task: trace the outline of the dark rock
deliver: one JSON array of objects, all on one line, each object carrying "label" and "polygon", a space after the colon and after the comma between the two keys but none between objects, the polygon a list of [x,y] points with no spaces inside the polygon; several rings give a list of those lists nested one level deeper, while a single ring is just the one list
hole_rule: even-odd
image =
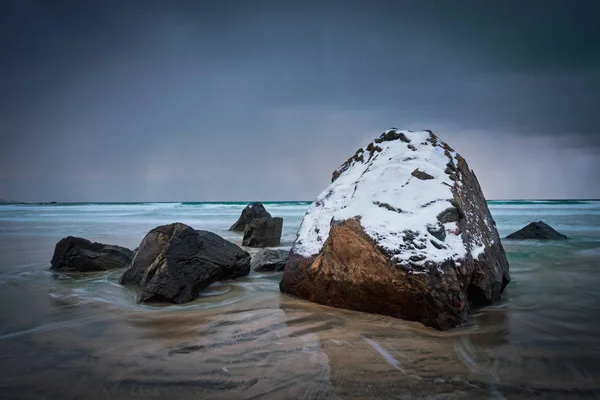
[{"label": "dark rock", "polygon": [[121,284],[138,285],[141,289],[140,302],[171,302],[179,304],[194,300],[202,289],[216,281],[236,278],[247,275],[250,270],[250,255],[234,244],[213,233],[206,231],[198,231],[184,224],[176,223],[157,227],[150,231],[142,241],[129,269],[125,273],[121,279]]},{"label": "dark rock", "polygon": [[379,137],[374,140],[375,143],[381,143],[387,141],[401,140],[402,141],[406,143],[410,143],[410,141],[403,133],[399,132],[393,128],[385,132]]},{"label": "dark rock", "polygon": [[425,172],[421,171],[418,168],[414,170],[411,175],[421,180],[430,180],[435,178],[431,175]]},{"label": "dark rock", "polygon": [[388,204],[383,202],[375,201],[374,204],[382,208],[384,208],[388,210],[400,213],[404,212],[402,210],[394,207]]},{"label": "dark rock", "polygon": [[258,202],[255,202],[248,205],[242,212],[239,218],[228,230],[233,231],[244,232],[246,225],[254,219],[265,218],[270,218],[271,214],[267,212],[262,203]]},{"label": "dark rock", "polygon": [[130,268],[125,271],[120,280],[120,284],[124,285],[139,286],[141,282],[145,272],[145,268]]},{"label": "dark rock", "polygon": [[265,218],[255,219],[246,225],[242,245],[250,247],[260,247],[279,246],[282,232],[283,219],[279,217],[273,218]]},{"label": "dark rock", "polygon": [[130,263],[134,253],[128,249],[123,247],[92,242],[83,238],[69,236],[60,240],[56,245],[55,249],[51,262],[51,270],[68,272],[71,271],[86,272],[107,270],[125,267]]},{"label": "dark rock", "polygon": [[549,240],[562,240],[567,239],[567,236],[560,233],[547,224],[541,221],[533,222],[529,224],[523,228],[511,234],[506,237],[508,239],[526,239]]},{"label": "dark rock", "polygon": [[289,251],[285,250],[280,250],[266,249],[267,248],[259,250],[252,258],[251,263],[251,268],[255,271],[259,272],[272,271],[283,271],[286,261],[289,255]]},{"label": "dark rock", "polygon": [[443,242],[444,241],[446,236],[446,232],[443,225],[440,223],[436,224],[438,225],[427,225],[427,231],[434,237]]},{"label": "dark rock", "polygon": [[443,211],[439,214],[438,213],[437,219],[440,223],[444,224],[450,222],[458,222],[460,219],[460,214],[459,210],[455,207],[449,207],[449,208]]},{"label": "dark rock", "polygon": [[444,249],[446,248],[443,244],[439,243],[438,242],[434,240],[430,240],[431,244],[438,249]]}]

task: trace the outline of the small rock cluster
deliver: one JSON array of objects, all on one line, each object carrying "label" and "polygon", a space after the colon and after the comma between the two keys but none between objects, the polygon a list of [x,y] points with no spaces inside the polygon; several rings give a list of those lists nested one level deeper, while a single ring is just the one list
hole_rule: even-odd
[{"label": "small rock cluster", "polygon": [[128,267],[120,279],[121,285],[136,286],[141,290],[139,302],[169,302],[179,304],[192,301],[197,298],[201,290],[217,281],[233,279],[245,276],[250,272],[250,254],[234,244],[211,232],[198,230],[181,223],[174,223],[159,226],[148,232],[135,252],[122,247],[91,242],[84,238],[66,237],[57,243],[51,263],[51,270],[63,272],[93,272]]},{"label": "small rock cluster", "polygon": [[[69,236],[60,240],[56,245],[51,262],[51,270],[59,272],[95,272],[127,267],[120,279],[121,285],[134,286],[140,289],[139,302],[166,302],[178,304],[190,302],[197,298],[202,290],[214,282],[239,278],[248,275],[251,267],[260,272],[273,271],[282,271],[289,252],[282,250],[261,249],[251,260],[250,254],[238,246],[209,231],[197,230],[182,223],[173,223],[156,227],[147,233],[137,249],[133,251],[123,247],[93,242],[83,238]],[[282,218],[271,218],[260,202],[244,210],[240,219],[245,221],[245,245],[254,246],[278,245],[280,241]]]},{"label": "small rock cluster", "polygon": [[280,244],[283,223],[283,219],[279,217],[273,217],[266,210],[261,202],[255,202],[248,205],[242,212],[238,220],[230,227],[229,231],[236,231],[244,233],[242,245],[249,247],[260,247],[279,246]]}]

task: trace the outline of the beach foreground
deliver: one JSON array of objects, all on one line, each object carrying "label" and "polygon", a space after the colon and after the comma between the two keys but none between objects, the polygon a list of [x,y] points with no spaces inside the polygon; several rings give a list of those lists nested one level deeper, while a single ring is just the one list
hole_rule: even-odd
[{"label": "beach foreground", "polygon": [[[441,333],[418,323],[325,307],[280,294],[278,286],[282,273],[254,273],[242,279],[214,284],[195,301],[183,306],[151,306],[136,304],[137,293],[117,283],[123,270],[79,275],[48,272],[53,246],[61,237],[71,234],[134,248],[148,230],[159,224],[180,221],[196,228],[210,230],[240,245],[241,235],[227,231],[245,204],[140,204],[0,206],[0,388],[3,398],[119,398],[146,397],[239,399],[244,398],[454,398],[596,398],[600,390],[600,346],[598,313],[600,273],[600,202],[490,202],[490,208],[502,237],[532,221],[542,219],[573,239],[557,242],[503,241],[511,267],[512,279],[500,304],[477,311],[466,326]],[[281,248],[289,248],[309,203],[265,203],[270,213],[285,219]]]}]

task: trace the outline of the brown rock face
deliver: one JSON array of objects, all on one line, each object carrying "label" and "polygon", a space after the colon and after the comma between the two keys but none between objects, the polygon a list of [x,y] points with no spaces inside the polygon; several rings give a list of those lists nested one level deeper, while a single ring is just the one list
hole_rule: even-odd
[{"label": "brown rock face", "polygon": [[[419,321],[428,326],[444,330],[464,324],[470,309],[498,301],[504,288],[510,280],[508,263],[490,212],[476,177],[462,157],[431,133],[425,138],[408,132],[391,134],[386,132],[370,146],[370,154],[360,150],[335,172],[332,184],[313,204],[306,215],[285,267],[280,287],[283,292],[325,305]],[[413,163],[403,168],[403,162],[413,162],[420,152],[425,161],[437,157],[437,163],[417,165],[428,172],[427,177],[415,176]],[[417,185],[427,185],[427,193],[434,197],[419,199],[414,203],[407,202],[406,197],[421,193],[423,186],[405,190],[411,177],[417,179]],[[399,178],[396,196],[388,196],[391,187],[386,174],[394,168],[404,172],[406,177]],[[385,225],[387,216],[400,215],[411,223],[410,227]],[[363,214],[348,218],[347,209],[352,208]],[[414,213],[425,213],[416,220],[424,225],[415,229]],[[361,210],[369,203],[373,204],[374,212]],[[371,162],[380,156],[385,164]],[[384,171],[379,175],[369,178],[373,171]],[[405,157],[404,150],[412,153],[416,157]],[[369,188],[369,193],[359,193],[362,187]],[[403,142],[387,146],[386,141]],[[373,190],[376,186],[380,180],[386,183]],[[450,257],[440,257],[447,250]],[[375,201],[383,197],[387,202]],[[345,180],[353,190],[348,190]],[[361,202],[353,203],[359,197]]]},{"label": "brown rock face", "polygon": [[464,292],[455,284],[457,277],[453,265],[447,265],[444,269],[444,274],[438,273],[435,277],[435,286],[428,275],[412,275],[394,266],[385,255],[364,232],[357,218],[333,224],[330,234],[320,255],[312,260],[307,260],[297,256],[286,264],[284,276],[280,286],[282,291],[294,294],[316,303],[334,307],[387,315],[409,320],[422,321],[425,325],[443,328],[456,326],[465,318],[467,309]]}]

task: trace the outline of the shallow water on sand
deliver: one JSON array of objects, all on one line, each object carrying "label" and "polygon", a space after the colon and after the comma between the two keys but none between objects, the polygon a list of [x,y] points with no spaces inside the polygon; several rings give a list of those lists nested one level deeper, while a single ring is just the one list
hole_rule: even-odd
[{"label": "shallow water on sand", "polygon": [[[226,231],[244,206],[240,204],[151,204],[25,206],[0,206],[0,398],[160,398],[263,399],[458,398],[600,398],[600,291],[600,202],[561,203],[493,202],[490,207],[502,237],[532,221],[542,219],[573,239],[563,242],[504,241],[511,266],[512,280],[500,304],[478,311],[467,326],[441,333],[418,324],[387,317],[329,308],[282,295],[277,288],[282,273],[253,273],[242,279],[214,284],[192,303],[180,306],[149,306],[136,304],[137,292],[117,284],[123,270],[90,274],[57,274],[47,271],[55,242],[68,234],[135,248],[147,231],[158,224],[181,221],[200,229],[209,229],[239,244],[241,237]],[[278,203],[265,205],[274,216],[284,216],[283,248],[290,246],[308,203]]]}]

